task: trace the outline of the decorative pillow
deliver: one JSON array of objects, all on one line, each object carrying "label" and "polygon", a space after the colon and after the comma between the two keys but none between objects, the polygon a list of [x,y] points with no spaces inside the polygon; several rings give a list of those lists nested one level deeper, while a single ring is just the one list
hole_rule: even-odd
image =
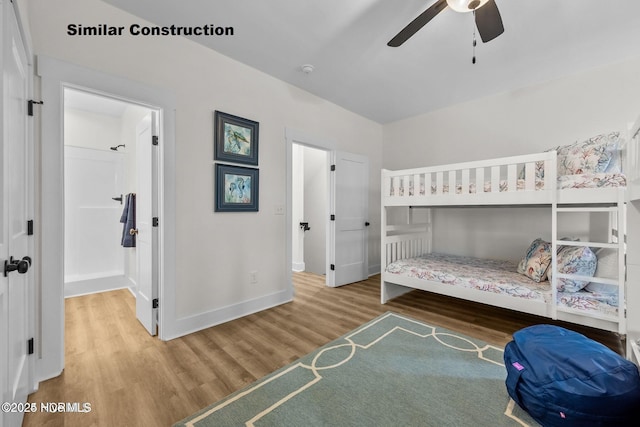
[{"label": "decorative pillow", "polygon": [[[558,248],[557,263],[557,269],[558,273],[567,274],[572,274],[593,277],[596,270],[597,262],[596,256],[589,247],[573,246],[564,246]],[[565,292],[576,292],[584,288],[590,281],[586,281],[573,279],[559,278],[557,282],[558,291]],[[548,275],[550,281],[552,278],[552,269],[550,267]]]},{"label": "decorative pillow", "polygon": [[607,135],[609,142],[607,148],[611,153],[611,159],[609,164],[605,170],[606,173],[617,174],[622,173],[622,166],[621,151],[625,143],[625,139],[621,136],[620,132],[612,132]]},{"label": "decorative pillow", "polygon": [[[616,279],[618,275],[618,255],[616,249],[605,248],[601,248],[596,251],[597,263],[595,274],[595,276],[601,278]],[[587,291],[604,294],[618,294],[618,286],[616,285],[606,284],[594,282],[590,282],[585,288]]]},{"label": "decorative pillow", "polygon": [[547,276],[547,270],[551,260],[551,243],[545,241],[540,238],[536,238],[531,244],[527,250],[525,257],[518,263],[517,272],[526,276],[537,282],[540,282],[545,280]]},{"label": "decorative pillow", "polygon": [[601,134],[583,141],[560,147],[557,149],[558,175],[569,175],[593,173],[601,173],[606,171],[615,152],[618,150],[619,132],[613,132],[609,134]]}]

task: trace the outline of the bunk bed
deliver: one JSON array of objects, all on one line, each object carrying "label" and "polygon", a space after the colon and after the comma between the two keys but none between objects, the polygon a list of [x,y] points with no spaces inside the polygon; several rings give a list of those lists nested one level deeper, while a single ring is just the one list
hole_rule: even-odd
[{"label": "bunk bed", "polygon": [[[382,170],[381,303],[416,289],[423,290],[625,334],[627,329],[625,302],[626,205],[628,201],[640,198],[638,170],[639,120],[629,132],[605,134],[541,153],[471,162],[394,171]],[[444,207],[533,207],[551,210],[550,242],[532,236],[529,248],[522,248],[522,258],[517,261],[480,260],[476,258],[438,253],[433,241],[433,210]],[[599,213],[607,217],[606,232],[596,233],[600,241],[570,240],[558,234],[558,217],[568,212],[577,215]],[[398,207],[402,212],[402,221],[397,220]]]}]

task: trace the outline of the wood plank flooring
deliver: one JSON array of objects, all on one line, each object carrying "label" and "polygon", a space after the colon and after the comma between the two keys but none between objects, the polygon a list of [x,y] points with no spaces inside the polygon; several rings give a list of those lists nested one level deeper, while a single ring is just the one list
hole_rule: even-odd
[{"label": "wood plank flooring", "polygon": [[[285,365],[387,311],[393,311],[478,338],[495,345],[503,346],[511,340],[511,334],[521,328],[538,323],[551,323],[546,319],[418,291],[411,292],[384,305],[380,304],[379,275],[355,284],[337,288],[324,287],[324,277],[298,272],[294,277],[296,295],[293,302],[176,339],[166,342],[150,337],[135,318],[135,300],[128,291],[122,290],[66,299],[65,353],[66,363],[63,375],[40,384],[40,389],[29,397],[29,402],[87,402],[91,404],[91,413],[34,413],[25,415],[24,427],[59,426],[168,426]],[[583,333],[622,354],[625,345],[617,334],[561,323],[557,323]]]}]

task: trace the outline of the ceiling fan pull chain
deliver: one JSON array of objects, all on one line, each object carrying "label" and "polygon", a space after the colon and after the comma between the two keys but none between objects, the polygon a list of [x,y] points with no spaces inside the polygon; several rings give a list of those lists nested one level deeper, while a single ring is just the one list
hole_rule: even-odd
[{"label": "ceiling fan pull chain", "polygon": [[[473,37],[473,51],[472,64],[475,64],[476,62],[476,57],[475,53],[476,45],[476,31],[475,26],[474,24]],[[473,12],[474,18],[474,22],[475,20],[475,9]]]}]

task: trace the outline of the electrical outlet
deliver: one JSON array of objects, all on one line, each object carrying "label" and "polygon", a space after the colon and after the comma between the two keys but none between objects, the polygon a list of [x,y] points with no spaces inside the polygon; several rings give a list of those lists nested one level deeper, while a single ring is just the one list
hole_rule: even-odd
[{"label": "electrical outlet", "polygon": [[277,205],[274,205],[274,214],[277,215],[284,215],[285,211],[285,209],[284,205],[279,204],[275,204]]},{"label": "electrical outlet", "polygon": [[258,282],[257,275],[257,271],[250,271],[249,274],[249,281],[251,284],[255,284]]}]

